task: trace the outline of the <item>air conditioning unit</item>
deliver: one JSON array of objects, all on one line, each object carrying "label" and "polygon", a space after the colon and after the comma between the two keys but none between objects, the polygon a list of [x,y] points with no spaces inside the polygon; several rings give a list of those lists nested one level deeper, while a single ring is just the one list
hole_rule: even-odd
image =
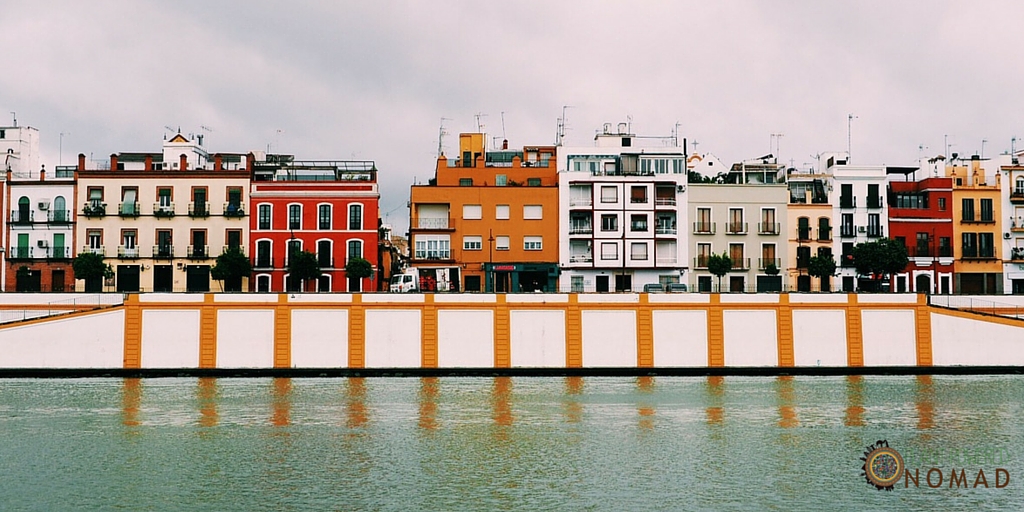
[{"label": "air conditioning unit", "polygon": [[48,200],[40,200],[38,203],[38,209],[41,210],[48,210],[50,206],[50,201]]},{"label": "air conditioning unit", "polygon": [[48,241],[44,240],[40,240],[38,241],[37,242],[37,246],[40,248],[48,248]]},{"label": "air conditioning unit", "polygon": [[866,227],[864,226],[859,226],[858,228],[858,232],[861,233],[865,233],[866,231]]}]

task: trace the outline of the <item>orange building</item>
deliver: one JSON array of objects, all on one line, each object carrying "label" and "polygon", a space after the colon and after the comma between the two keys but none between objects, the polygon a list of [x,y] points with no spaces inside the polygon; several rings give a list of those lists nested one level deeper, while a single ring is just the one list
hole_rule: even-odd
[{"label": "orange building", "polygon": [[508,292],[556,291],[558,275],[558,191],[555,146],[532,146],[510,151],[505,140],[502,149],[487,150],[483,133],[460,134],[460,156],[450,160],[442,154],[437,161],[435,177],[428,185],[414,185],[411,190],[410,229],[411,266],[425,268],[458,267],[462,291]]}]

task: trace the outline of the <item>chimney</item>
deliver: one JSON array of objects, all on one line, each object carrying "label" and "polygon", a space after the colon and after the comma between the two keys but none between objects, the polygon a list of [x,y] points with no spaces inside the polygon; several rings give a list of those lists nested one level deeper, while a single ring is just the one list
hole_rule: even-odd
[{"label": "chimney", "polygon": [[150,172],[153,168],[153,160],[152,155],[147,154],[145,157],[145,170]]},{"label": "chimney", "polygon": [[85,170],[85,167],[86,157],[84,154],[80,153],[78,156],[78,169],[76,169],[80,171]]},{"label": "chimney", "polygon": [[507,150],[508,148],[508,140],[506,139],[504,139],[502,144],[502,148],[503,150]]},{"label": "chimney", "polygon": [[179,169],[180,170],[182,171],[187,170],[188,163],[186,154],[182,153],[180,156],[180,160]]},{"label": "chimney", "polygon": [[118,169],[118,158],[117,154],[111,154],[110,157],[110,170],[115,171]]},{"label": "chimney", "polygon": [[221,171],[222,169],[222,154],[218,153],[214,155],[214,171]]},{"label": "chimney", "polygon": [[41,167],[40,174],[40,181],[45,181],[45,165],[44,163]]},{"label": "chimney", "polygon": [[253,169],[253,162],[255,158],[255,155],[251,152],[246,155],[246,164],[245,168],[247,172],[251,173]]}]

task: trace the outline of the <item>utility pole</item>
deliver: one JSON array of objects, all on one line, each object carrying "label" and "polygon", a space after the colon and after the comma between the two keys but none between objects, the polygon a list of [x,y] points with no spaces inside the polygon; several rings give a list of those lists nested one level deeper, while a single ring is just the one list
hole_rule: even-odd
[{"label": "utility pole", "polygon": [[859,117],[852,114],[848,114],[848,163],[852,163],[852,120]]}]

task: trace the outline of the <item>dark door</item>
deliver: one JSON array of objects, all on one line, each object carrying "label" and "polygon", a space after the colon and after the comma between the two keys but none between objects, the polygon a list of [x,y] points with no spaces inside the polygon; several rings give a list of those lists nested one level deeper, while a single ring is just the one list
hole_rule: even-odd
[{"label": "dark door", "polygon": [[854,283],[855,283],[854,277],[850,276],[843,276],[843,291],[848,292],[855,292],[855,287]]},{"label": "dark door", "polygon": [[241,231],[236,230],[227,231],[227,244],[229,248],[239,248],[241,245]]},{"label": "dark door", "polygon": [[16,291],[21,292],[37,292],[41,291],[41,270],[29,270],[25,267],[22,267],[17,270],[16,279]]},{"label": "dark door", "polygon": [[826,275],[820,278],[820,291],[827,292],[831,291],[831,276]]},{"label": "dark door", "polygon": [[510,290],[510,272],[494,272],[494,291],[498,293],[508,293]]},{"label": "dark door", "polygon": [[915,292],[920,293],[930,294],[933,292],[931,284],[931,277],[926,274],[919,274],[915,280]]},{"label": "dark door", "polygon": [[61,269],[57,270],[53,270],[51,274],[51,292],[61,292],[65,291],[65,270]]},{"label": "dark door", "polygon": [[85,292],[102,292],[103,282],[103,276],[90,278],[85,280]]},{"label": "dark door", "polygon": [[[940,289],[942,294],[950,294],[950,278],[947,276],[942,276],[940,279]],[[1022,291],[1019,293],[1024,293],[1024,280],[1019,280],[1022,285]]]},{"label": "dark door", "polygon": [[[1024,294],[1024,279],[1012,279],[1012,294]],[[944,279],[944,285],[945,283],[945,277]]]},{"label": "dark door", "polygon": [[711,276],[698,276],[698,292],[706,292],[708,293],[712,291],[712,287],[713,283]]},{"label": "dark door", "polygon": [[628,274],[620,274],[615,276],[615,292],[628,292],[632,291],[632,276]]},{"label": "dark door", "polygon": [[170,292],[173,288],[173,267],[170,265],[153,265],[153,292]]},{"label": "dark door", "polygon": [[192,231],[193,258],[206,258],[206,231]]},{"label": "dark door", "polygon": [[609,276],[605,275],[596,275],[595,286],[597,292],[609,292]]},{"label": "dark door", "polygon": [[730,276],[729,284],[730,288],[730,292],[745,292],[745,280],[744,276]]},{"label": "dark door", "polygon": [[211,268],[207,265],[189,265],[186,270],[186,291],[191,292],[208,292],[210,289],[210,277],[209,272]]},{"label": "dark door", "polygon": [[117,270],[117,286],[116,288],[118,292],[136,292],[140,291],[140,266],[136,265],[118,265]]},{"label": "dark door", "polygon": [[808,275],[799,275],[797,278],[797,290],[800,292],[811,292],[811,277]]}]

